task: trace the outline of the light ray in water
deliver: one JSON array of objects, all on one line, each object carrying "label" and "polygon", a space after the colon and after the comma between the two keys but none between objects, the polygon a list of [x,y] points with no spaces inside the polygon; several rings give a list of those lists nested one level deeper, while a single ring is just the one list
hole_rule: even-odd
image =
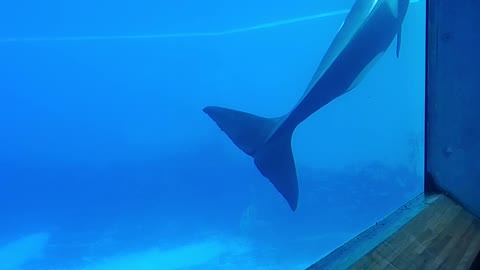
[{"label": "light ray in water", "polygon": [[187,38],[198,37],[213,37],[258,30],[265,29],[302,22],[309,21],[332,16],[340,15],[348,13],[349,10],[337,10],[313,15],[290,19],[267,23],[246,27],[238,28],[215,32],[196,32],[174,33],[159,34],[139,35],[123,35],[101,36],[77,36],[55,37],[28,37],[0,38],[0,43],[25,42],[44,42],[67,41],[91,41],[114,40],[126,40],[149,39]]},{"label": "light ray in water", "polygon": [[[214,32],[193,32],[173,33],[157,34],[135,35],[122,35],[100,36],[75,36],[53,37],[8,37],[0,38],[0,43],[31,42],[50,42],[73,41],[97,41],[120,40],[133,40],[156,39],[183,38],[206,37],[214,37],[245,32],[271,28],[308,21],[334,16],[345,14],[349,12],[348,8],[341,10],[326,12],[314,15],[307,16],[260,24],[252,26],[232,29]],[[423,0],[411,0],[410,3],[417,3]]]}]

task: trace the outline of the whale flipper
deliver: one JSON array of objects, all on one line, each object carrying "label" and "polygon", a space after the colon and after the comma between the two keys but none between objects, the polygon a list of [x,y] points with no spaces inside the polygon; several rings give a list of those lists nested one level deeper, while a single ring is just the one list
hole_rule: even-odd
[{"label": "whale flipper", "polygon": [[396,54],[397,58],[399,57],[401,45],[402,33],[402,29],[400,28],[397,34],[397,41]]}]

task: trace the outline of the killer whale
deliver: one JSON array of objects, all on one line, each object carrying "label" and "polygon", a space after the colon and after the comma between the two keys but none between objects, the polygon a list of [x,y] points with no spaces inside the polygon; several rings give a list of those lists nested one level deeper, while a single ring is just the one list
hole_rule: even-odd
[{"label": "killer whale", "polygon": [[401,44],[401,29],[409,4],[409,0],[357,0],[352,7],[343,24],[330,45],[300,100],[287,114],[276,118],[267,118],[244,112],[216,106],[207,106],[203,110],[227,135],[237,147],[253,158],[256,166],[263,176],[269,180],[287,201],[291,209],[295,212],[298,202],[298,183],[295,164],[291,146],[292,135],[296,127],[314,113],[333,100],[355,88],[376,62],[386,51],[397,36],[396,55],[399,56]]}]

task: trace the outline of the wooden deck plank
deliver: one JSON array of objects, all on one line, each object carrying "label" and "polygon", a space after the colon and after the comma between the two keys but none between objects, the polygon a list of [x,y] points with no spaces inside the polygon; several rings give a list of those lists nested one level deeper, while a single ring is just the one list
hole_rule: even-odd
[{"label": "wooden deck plank", "polygon": [[[458,246],[462,244],[462,233],[457,233],[455,234],[451,234],[451,239],[446,245],[444,249],[436,253],[438,254],[434,261],[429,264],[432,269],[437,269],[444,263],[445,259],[451,255],[450,252]],[[456,228],[449,228],[454,230],[463,231],[467,230],[472,223],[472,219],[462,211],[454,222],[450,222],[456,226]],[[453,267],[449,269],[453,269]]]},{"label": "wooden deck plank", "polygon": [[[470,264],[470,258],[477,256],[478,256],[477,260],[480,259],[480,234],[477,233],[471,240],[470,246],[468,248],[466,252],[464,257],[463,257],[455,268],[456,270],[467,269],[469,264]],[[477,226],[480,227],[480,223],[478,220],[474,222],[477,223]],[[480,269],[480,265],[479,264],[479,268],[474,268],[476,269]]]},{"label": "wooden deck plank", "polygon": [[474,216],[446,196],[441,197],[380,244],[369,253],[352,265],[349,269],[463,269],[469,269],[476,255],[480,250],[480,221]]},{"label": "wooden deck plank", "polygon": [[[351,240],[308,268],[308,270],[347,269],[360,260],[377,246],[383,243],[389,237],[399,230],[402,226],[410,221],[425,209],[426,209],[440,197],[439,195],[430,195],[420,194],[390,215]],[[395,269],[391,264],[384,269]],[[355,268],[358,269],[372,269],[370,268]],[[408,240],[413,242],[413,239]]]},{"label": "wooden deck plank", "polygon": [[[470,268],[480,250],[480,220],[450,198],[444,195],[437,195],[433,197],[424,197],[424,203],[419,202],[417,197],[415,207],[407,208],[392,215],[380,222],[317,263],[311,266],[308,270],[327,269],[351,269],[355,270],[366,269],[412,270],[417,269],[451,269],[466,270]],[[402,223],[396,222],[395,219],[401,219]],[[407,211],[413,211],[413,215]]]}]

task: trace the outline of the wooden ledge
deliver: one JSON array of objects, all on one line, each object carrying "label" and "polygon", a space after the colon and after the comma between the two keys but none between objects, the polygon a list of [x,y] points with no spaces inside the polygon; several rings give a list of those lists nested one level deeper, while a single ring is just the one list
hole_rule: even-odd
[{"label": "wooden ledge", "polygon": [[469,269],[480,250],[480,220],[471,214],[458,204],[444,195],[438,195],[426,196],[421,194],[406,204],[389,216],[350,241],[307,269],[311,270],[324,269],[455,269]]}]

